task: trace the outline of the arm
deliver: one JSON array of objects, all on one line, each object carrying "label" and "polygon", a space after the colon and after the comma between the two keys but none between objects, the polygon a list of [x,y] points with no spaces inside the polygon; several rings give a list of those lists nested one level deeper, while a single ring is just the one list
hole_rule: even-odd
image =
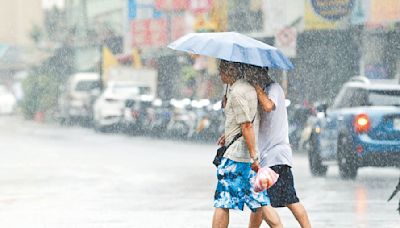
[{"label": "arm", "polygon": [[275,108],[275,103],[270,99],[269,99],[267,95],[259,85],[256,85],[255,87],[258,99],[259,102],[262,107],[263,111],[268,112],[270,112],[274,110]]},{"label": "arm", "polygon": [[250,156],[254,161],[252,164],[252,169],[257,172],[257,171],[259,167],[257,154],[255,144],[255,136],[253,126],[251,122],[246,122],[242,124],[241,123],[242,134],[246,142]]}]

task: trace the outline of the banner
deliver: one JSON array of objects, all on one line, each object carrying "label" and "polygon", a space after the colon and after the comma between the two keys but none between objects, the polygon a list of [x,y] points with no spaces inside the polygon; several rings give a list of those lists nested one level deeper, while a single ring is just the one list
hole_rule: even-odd
[{"label": "banner", "polygon": [[209,12],[211,8],[212,4],[212,0],[191,0],[190,3],[190,7],[191,11],[197,14],[200,14]]},{"label": "banner", "polygon": [[295,28],[291,27],[287,27],[280,30],[275,34],[275,44],[274,46],[283,52],[283,54],[287,56],[288,57],[292,58],[296,57],[297,41],[297,32]]},{"label": "banner", "polygon": [[167,45],[168,39],[167,23],[166,19],[143,19],[141,20],[135,20],[131,22],[131,28],[132,40],[131,47],[158,47]]},{"label": "banner", "polygon": [[172,11],[185,10],[189,8],[189,0],[156,0],[155,3],[155,5],[158,10],[165,11]]},{"label": "banner", "polygon": [[308,30],[331,29],[336,29],[340,28],[343,23],[343,19],[351,15],[354,5],[354,0],[305,0],[305,29]]},{"label": "banner", "polygon": [[400,0],[370,0],[371,2],[370,9],[370,13],[368,21],[368,24],[377,25],[384,25],[388,23],[400,21]]}]

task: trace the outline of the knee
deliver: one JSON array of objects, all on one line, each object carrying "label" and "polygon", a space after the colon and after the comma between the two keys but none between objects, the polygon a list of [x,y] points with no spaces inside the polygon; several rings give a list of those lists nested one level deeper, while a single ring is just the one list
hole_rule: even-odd
[{"label": "knee", "polygon": [[261,211],[257,211],[259,212],[251,213],[250,219],[249,228],[259,228],[261,226],[263,218],[262,219],[262,215]]},{"label": "knee", "polygon": [[282,224],[279,218],[280,217],[273,216],[269,216],[264,218],[267,224],[271,227],[282,227]]},{"label": "knee", "polygon": [[291,204],[287,205],[287,207],[291,212],[292,210],[292,213],[302,214],[306,213],[306,211],[302,204],[300,203],[293,203],[295,204]]},{"label": "knee", "polygon": [[264,208],[263,213],[263,217],[264,219],[270,227],[282,227],[282,224],[280,218],[278,214],[272,207],[268,206]]}]

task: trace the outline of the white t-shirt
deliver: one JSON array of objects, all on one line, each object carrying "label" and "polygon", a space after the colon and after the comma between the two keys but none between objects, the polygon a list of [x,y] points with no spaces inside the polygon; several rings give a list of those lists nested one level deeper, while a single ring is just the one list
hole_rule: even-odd
[{"label": "white t-shirt", "polygon": [[268,113],[260,110],[260,122],[258,140],[259,153],[260,153],[261,166],[267,166],[269,167],[277,165],[285,165],[292,166],[292,150],[289,142],[288,131],[288,122],[284,91],[278,83],[272,83],[266,89],[269,99],[273,101],[275,105],[275,109]]}]

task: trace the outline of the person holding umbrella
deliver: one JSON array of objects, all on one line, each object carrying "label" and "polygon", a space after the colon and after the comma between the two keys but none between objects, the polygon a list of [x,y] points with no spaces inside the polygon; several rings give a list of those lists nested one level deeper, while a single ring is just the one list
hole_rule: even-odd
[{"label": "person holding umbrella", "polygon": [[[255,174],[250,168],[256,171],[259,167],[255,141],[258,130],[257,94],[255,88],[243,79],[243,70],[247,64],[263,67],[273,67],[286,70],[293,69],[293,64],[276,48],[241,34],[233,32],[223,32],[219,33],[189,33],[167,46],[174,50],[183,51],[192,54],[210,56],[221,60],[220,67],[221,80],[230,86],[227,96],[226,112],[226,124],[225,135],[219,140],[222,145],[226,143],[232,146],[227,149],[218,167],[218,184],[214,202],[215,210],[213,221],[213,227],[227,227],[229,222],[229,208],[241,209],[245,203],[255,212],[261,213],[271,227],[282,227],[278,214],[269,204],[267,195],[265,191],[261,194],[255,194],[250,184],[250,178]],[[242,135],[240,141],[236,136],[240,131]]]},{"label": "person holding umbrella", "polygon": [[[261,156],[260,155],[261,167],[267,166],[279,174],[278,182],[266,191],[270,197],[272,207],[288,207],[302,228],[307,228],[311,227],[306,210],[297,197],[294,182],[293,175],[291,171],[292,163],[292,152],[288,135],[288,123],[284,92],[280,85],[272,80],[268,74],[268,68],[264,68],[253,66],[248,70],[252,72],[247,80],[256,88],[259,103],[262,107],[258,141],[258,146]],[[262,220],[262,214],[259,212],[251,214],[249,227],[254,228],[260,227]]]},{"label": "person holding umbrella", "polygon": [[221,60],[219,65],[221,81],[230,87],[226,95],[227,100],[225,108],[225,135],[218,141],[222,146],[229,142],[229,145],[217,168],[217,177],[218,181],[214,199],[214,205],[215,209],[212,224],[212,228],[228,227],[229,221],[229,209],[236,209],[243,210],[245,203],[253,212],[260,211],[270,227],[282,227],[278,214],[272,209],[268,195],[263,193],[256,193],[251,184],[251,180],[255,175],[259,167],[258,156],[256,149],[256,140],[259,120],[258,113],[258,103],[255,89],[247,82],[243,78],[243,70],[244,64],[225,61]]}]

